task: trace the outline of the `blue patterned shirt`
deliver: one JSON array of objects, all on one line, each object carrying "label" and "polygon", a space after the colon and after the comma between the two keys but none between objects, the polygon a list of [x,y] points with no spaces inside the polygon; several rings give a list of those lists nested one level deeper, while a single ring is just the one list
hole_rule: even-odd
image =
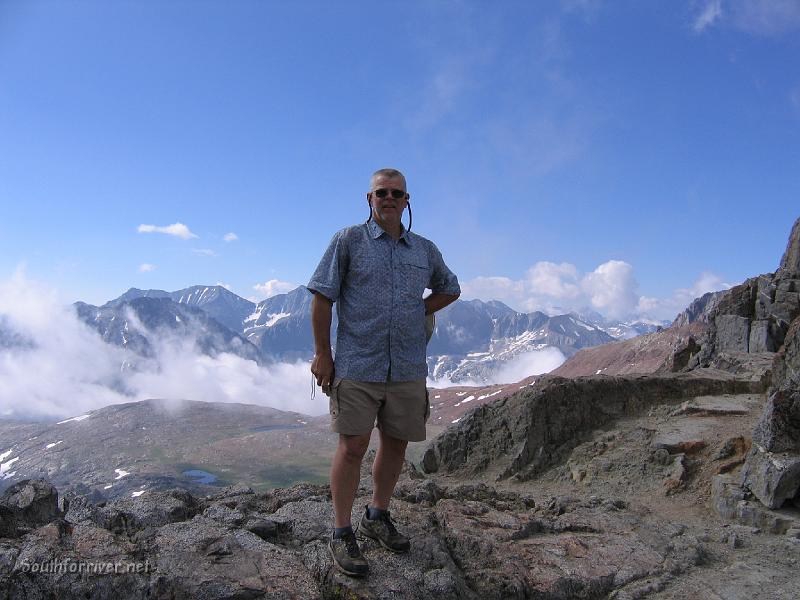
[{"label": "blue patterned shirt", "polygon": [[445,264],[440,252],[433,242],[404,228],[400,239],[394,240],[373,219],[364,224],[344,228],[335,234],[307,286],[309,290],[319,293],[336,303],[338,320],[335,359],[335,375],[342,378],[372,382],[420,380],[427,377],[424,291],[427,287],[435,293],[457,295],[461,293],[458,280]]}]

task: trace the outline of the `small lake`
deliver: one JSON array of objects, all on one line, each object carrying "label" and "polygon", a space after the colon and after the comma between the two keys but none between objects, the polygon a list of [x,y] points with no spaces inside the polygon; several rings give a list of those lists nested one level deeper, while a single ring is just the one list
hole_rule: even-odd
[{"label": "small lake", "polygon": [[186,470],[182,472],[182,475],[189,477],[193,479],[195,483],[208,484],[214,483],[218,478],[214,475],[206,471],[195,469],[190,470]]},{"label": "small lake", "polygon": [[302,424],[293,423],[295,424],[280,424],[266,425],[254,427],[249,430],[255,432],[276,430],[297,429],[302,428],[305,426]]}]

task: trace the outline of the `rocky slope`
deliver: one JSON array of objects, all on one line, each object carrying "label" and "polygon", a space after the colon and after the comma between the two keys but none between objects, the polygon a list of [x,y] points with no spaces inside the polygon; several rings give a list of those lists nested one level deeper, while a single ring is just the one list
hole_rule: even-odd
[{"label": "rocky slope", "polygon": [[690,354],[700,350],[696,340],[706,331],[708,325],[698,321],[684,325],[676,326],[630,339],[581,350],[556,369],[550,372],[551,375],[570,377],[597,375],[619,375],[652,373],[677,370],[676,365],[685,366]]}]

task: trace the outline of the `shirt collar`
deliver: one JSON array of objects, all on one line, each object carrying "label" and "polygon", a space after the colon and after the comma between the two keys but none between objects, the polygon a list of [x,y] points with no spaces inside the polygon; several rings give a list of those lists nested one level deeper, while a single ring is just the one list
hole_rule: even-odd
[{"label": "shirt collar", "polygon": [[[373,219],[370,219],[367,224],[371,235],[373,239],[378,239],[381,235],[386,234],[388,237],[388,233]],[[411,245],[411,241],[410,232],[406,229],[402,223],[401,224],[402,231],[400,239],[405,241],[407,245]]]}]

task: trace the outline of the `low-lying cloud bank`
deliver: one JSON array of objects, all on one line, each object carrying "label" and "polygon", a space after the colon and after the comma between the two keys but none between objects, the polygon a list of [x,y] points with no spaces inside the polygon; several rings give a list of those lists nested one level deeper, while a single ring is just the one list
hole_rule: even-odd
[{"label": "low-lying cloud bank", "polygon": [[531,376],[543,374],[553,370],[560,366],[567,359],[558,348],[548,347],[540,350],[532,350],[518,355],[507,362],[496,371],[494,375],[486,381],[462,380],[455,382],[446,377],[435,379],[429,377],[427,381],[428,387],[435,388],[441,388],[453,386],[476,386],[480,387],[490,385],[514,383]]},{"label": "low-lying cloud bank", "polygon": [[590,308],[611,319],[628,320],[671,320],[694,299],[708,292],[729,289],[731,285],[722,281],[719,277],[709,272],[702,273],[691,287],[676,289],[670,298],[653,298],[639,294],[633,266],[624,261],[610,260],[600,265],[591,273],[580,273],[575,265],[567,263],[538,262],[529,268],[523,278],[516,280],[506,277],[478,277],[462,283],[462,298],[490,298],[500,300],[517,310],[529,312],[540,311],[550,314],[558,314]]},{"label": "low-lying cloud bank", "polygon": [[327,397],[319,393],[311,400],[311,375],[308,363],[279,364],[261,368],[255,363],[227,353],[212,357],[201,354],[190,340],[151,336],[156,342],[156,361],[136,361],[138,370],[131,368],[132,354],[124,349],[105,343],[95,331],[78,319],[68,300],[62,298],[56,290],[26,278],[23,270],[19,268],[11,278],[0,284],[0,417],[20,418],[69,417],[112,404],[155,398],[249,403],[316,415],[328,413]]}]

